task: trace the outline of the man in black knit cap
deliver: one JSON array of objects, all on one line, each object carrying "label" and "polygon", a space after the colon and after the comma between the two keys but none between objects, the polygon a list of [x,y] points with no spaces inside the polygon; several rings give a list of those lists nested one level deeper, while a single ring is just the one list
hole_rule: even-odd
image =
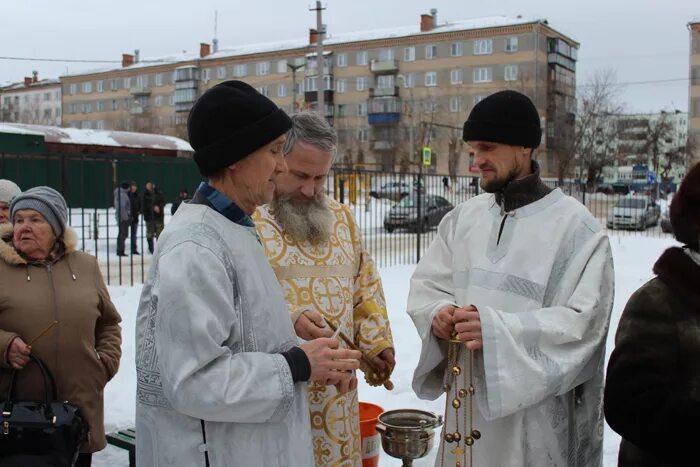
[{"label": "man in black knit cap", "polygon": [[[486,192],[459,205],[442,220],[437,235],[412,276],[407,309],[422,339],[421,356],[413,378],[413,389],[420,398],[435,400],[447,389],[449,398],[457,400],[448,411],[437,463],[492,466],[599,466],[602,462],[603,419],[601,410],[605,343],[613,300],[613,265],[609,242],[596,219],[576,200],[548,187],[540,180],[538,164],[531,158],[541,139],[540,116],[529,97],[514,91],[500,91],[476,104],[464,125],[463,139],[468,143],[481,174],[481,186]],[[453,375],[452,360],[448,365],[447,340],[463,341],[456,358],[459,377]]]},{"label": "man in black knit cap", "polygon": [[297,340],[281,289],[265,255],[250,217],[257,207],[272,200],[275,176],[287,170],[282,148],[292,121],[274,103],[241,81],[227,81],[207,90],[192,107],[188,122],[189,137],[198,169],[206,179],[199,187],[190,203],[183,204],[162,233],[142,294],[137,317],[137,404],[136,408],[137,464],[147,466],[183,465],[233,466],[314,466],[314,461],[307,395],[307,381],[346,386],[359,366],[360,351],[339,348],[336,338],[319,338],[297,346]]}]

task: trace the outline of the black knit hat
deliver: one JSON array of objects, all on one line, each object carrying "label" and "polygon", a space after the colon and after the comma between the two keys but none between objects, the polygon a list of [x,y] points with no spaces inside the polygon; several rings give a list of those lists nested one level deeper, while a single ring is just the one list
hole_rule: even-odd
[{"label": "black knit hat", "polygon": [[258,149],[271,142],[288,131],[292,125],[290,118],[270,100],[242,81],[228,81],[219,84],[208,90],[197,100],[190,112],[187,124],[190,144],[195,151],[194,159],[202,175],[208,176],[246,157]]},{"label": "black knit hat", "polygon": [[542,134],[539,115],[532,101],[525,95],[515,91],[508,90],[498,92],[487,97],[475,105],[464,125],[463,136],[463,141],[484,141],[524,147],[533,149],[539,146]]},{"label": "black knit hat", "polygon": [[670,218],[675,238],[680,242],[688,246],[695,251],[700,251],[700,163],[696,163],[688,172],[682,181],[677,193],[674,196],[670,208]]}]

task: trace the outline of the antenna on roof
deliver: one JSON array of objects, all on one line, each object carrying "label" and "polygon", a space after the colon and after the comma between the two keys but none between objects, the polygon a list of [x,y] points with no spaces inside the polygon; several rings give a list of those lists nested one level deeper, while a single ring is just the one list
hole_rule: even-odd
[{"label": "antenna on roof", "polygon": [[214,21],[214,36],[212,41],[213,47],[213,53],[216,53],[218,50],[218,38],[217,34],[218,24],[218,10],[215,10]]}]

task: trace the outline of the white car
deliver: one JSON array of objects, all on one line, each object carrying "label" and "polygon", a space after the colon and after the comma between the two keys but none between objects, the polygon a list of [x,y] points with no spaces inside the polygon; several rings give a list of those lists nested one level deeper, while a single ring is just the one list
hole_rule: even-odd
[{"label": "white car", "polygon": [[647,227],[658,224],[660,216],[660,206],[653,200],[646,196],[630,196],[618,200],[609,214],[607,218],[607,227],[610,229],[629,229],[646,230]]}]

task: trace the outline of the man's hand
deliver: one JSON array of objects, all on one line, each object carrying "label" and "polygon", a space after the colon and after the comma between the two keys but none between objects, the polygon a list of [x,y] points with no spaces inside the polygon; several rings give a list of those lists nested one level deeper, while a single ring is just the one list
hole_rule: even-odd
[{"label": "man's hand", "polygon": [[454,328],[457,333],[457,339],[465,343],[466,347],[471,350],[479,350],[483,348],[483,344],[480,319],[478,309],[472,305],[468,305],[455,311],[453,316]]},{"label": "man's hand", "polygon": [[342,389],[349,390],[352,381],[355,377],[352,371],[359,368],[361,353],[360,351],[349,349],[340,349],[338,339],[324,338],[315,339],[299,346],[306,354],[311,367],[311,380],[317,383],[325,385],[336,385],[339,391]]},{"label": "man's hand", "polygon": [[161,211],[160,207],[156,205],[155,207],[154,205],[153,211],[156,213],[160,213]]},{"label": "man's hand", "polygon": [[391,371],[395,365],[395,358],[394,349],[390,348],[385,349],[372,359],[372,363],[380,370],[387,370]]},{"label": "man's hand", "polygon": [[19,337],[15,337],[11,342],[8,348],[7,355],[7,363],[13,368],[20,371],[29,361],[29,356],[31,352],[31,348]]},{"label": "man's hand", "polygon": [[333,335],[333,331],[327,326],[323,317],[320,313],[310,310],[305,310],[299,317],[294,324],[294,328],[297,335],[301,338],[308,341],[318,338],[325,337],[330,337]]},{"label": "man's hand", "polygon": [[450,339],[454,331],[454,325],[453,316],[457,308],[451,305],[447,305],[438,311],[438,312],[434,317],[432,321],[432,331],[435,336],[441,339],[448,340]]}]

